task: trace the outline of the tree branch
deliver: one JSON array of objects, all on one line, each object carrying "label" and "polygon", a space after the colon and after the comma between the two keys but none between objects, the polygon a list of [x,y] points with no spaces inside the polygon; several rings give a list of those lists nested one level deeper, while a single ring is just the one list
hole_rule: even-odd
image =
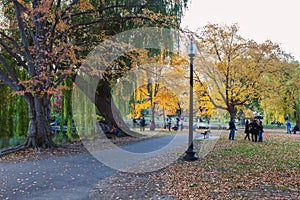
[{"label": "tree branch", "polygon": [[0,69],[0,84],[4,84],[7,85],[16,91],[18,91],[18,89],[17,85],[13,83],[14,82],[10,80],[4,72]]},{"label": "tree branch", "polygon": [[69,30],[77,28],[83,26],[87,26],[98,23],[116,22],[124,22],[128,20],[135,19],[142,19],[151,20],[151,18],[146,16],[135,16],[127,15],[129,16],[119,18],[103,19],[101,19],[93,21],[81,23],[76,24],[70,27]]},{"label": "tree branch", "polygon": [[[15,47],[17,49],[21,50],[21,48],[17,42],[16,41],[16,40],[4,33],[5,32],[0,31],[0,35],[1,35],[10,41]],[[21,51],[20,50],[20,54],[23,56],[25,56],[25,53]],[[2,40],[1,37],[0,40]]]},{"label": "tree branch", "polygon": [[28,64],[28,70],[29,74],[31,77],[35,76],[34,64],[33,59],[30,53],[29,47],[29,43],[24,26],[23,21],[22,23],[21,9],[23,9],[23,7],[17,0],[13,0],[16,16],[17,21],[21,39],[25,50],[26,57]]},{"label": "tree branch", "polygon": [[7,52],[8,53],[14,58],[15,58],[17,62],[25,68],[28,69],[28,67],[24,61],[22,60],[20,56],[11,50],[12,49],[8,47],[0,37],[0,43],[3,48],[4,46],[4,48]]},{"label": "tree branch", "polygon": [[18,79],[15,74],[10,68],[2,55],[0,53],[0,61],[2,64],[4,68],[4,69],[8,72],[9,76],[14,80],[12,81],[18,83]]}]

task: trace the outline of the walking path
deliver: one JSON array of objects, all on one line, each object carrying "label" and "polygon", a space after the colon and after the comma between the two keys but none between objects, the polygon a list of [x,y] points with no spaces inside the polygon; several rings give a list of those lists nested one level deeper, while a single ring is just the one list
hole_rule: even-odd
[{"label": "walking path", "polygon": [[0,164],[1,187],[0,194],[0,199],[7,199],[38,200],[45,199],[54,200],[69,199],[71,200],[88,199],[88,195],[90,188],[102,179],[116,173],[116,171],[103,165],[89,154],[84,154],[76,156],[66,157],[50,158],[46,160],[40,160],[35,162],[15,163],[17,164],[4,163]]},{"label": "walking path", "polygon": [[[0,199],[15,199],[30,200],[45,199],[49,200],[56,199],[65,200],[69,199],[74,200],[89,199],[89,191],[100,181],[117,173],[118,171],[110,167],[107,167],[90,154],[86,154],[64,157],[52,157],[45,160],[31,161],[19,163],[0,163],[0,182],[1,186],[0,191]],[[141,160],[137,159],[132,162],[128,162],[129,171],[133,169],[133,165],[138,169],[140,169],[142,164],[147,166],[144,170],[152,169],[148,165],[153,162],[153,155],[157,156],[158,155],[152,152],[160,153],[157,149],[164,149],[163,152],[172,152],[173,150],[179,152],[178,148],[182,149],[183,145],[180,145],[180,141],[186,142],[187,134],[180,134],[174,143],[174,136],[168,136],[151,139],[124,146],[122,149],[132,153],[132,155],[145,155],[145,159]],[[96,151],[94,155],[107,155],[109,156],[114,155],[110,152],[104,151]],[[113,159],[121,161],[121,157],[116,157]],[[155,164],[160,163],[160,160],[156,160]],[[174,159],[169,157],[167,161]],[[125,160],[130,161],[131,157]],[[126,171],[123,167],[121,170]],[[148,154],[152,156],[147,157]],[[198,135],[197,137],[202,137]],[[117,168],[119,167],[111,166]]]}]

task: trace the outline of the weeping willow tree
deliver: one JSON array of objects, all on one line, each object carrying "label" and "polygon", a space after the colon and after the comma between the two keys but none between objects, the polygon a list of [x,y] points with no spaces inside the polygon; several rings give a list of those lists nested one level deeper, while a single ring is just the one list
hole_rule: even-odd
[{"label": "weeping willow tree", "polygon": [[[183,8],[186,7],[187,0],[180,1],[176,0],[172,1],[130,1],[107,1],[99,6],[106,9],[99,14],[102,16],[113,16],[117,19],[112,22],[101,24],[101,30],[105,30],[105,35],[113,35],[128,30],[141,27],[148,27],[146,26],[165,28],[178,28],[183,12]],[[116,108],[114,102],[112,101],[111,90],[116,84],[118,79],[119,79],[130,70],[134,67],[139,64],[140,59],[138,57],[141,55],[137,52],[129,52],[120,57],[118,61],[110,66],[108,66],[103,78],[100,81],[96,93],[96,98],[95,103],[97,108],[108,124],[112,126],[118,127],[126,133],[130,133],[130,135],[135,135],[128,128],[121,118],[121,115]],[[130,15],[134,14],[143,17],[126,20],[125,23],[120,23],[119,15],[123,15],[126,13],[130,13]],[[154,57],[161,54],[160,50],[148,49],[148,57]],[[147,40],[140,39],[140,43],[146,43]],[[124,101],[124,99],[119,99],[119,101]],[[122,7],[119,5],[127,5]],[[123,98],[120,95],[119,98]]]},{"label": "weeping willow tree", "polygon": [[[28,126],[29,121],[27,108],[26,103],[22,97],[18,95],[15,95],[13,90],[9,87],[5,85],[0,85],[0,106],[1,104],[0,111],[1,120],[0,125],[0,138],[25,138]],[[25,71],[22,68],[15,71],[20,77],[24,78],[26,75]],[[12,59],[7,62],[10,62],[16,64]]]},{"label": "weeping willow tree", "polygon": [[22,98],[22,97],[14,95],[12,90],[5,86],[0,86],[0,95],[1,97],[0,102],[1,106],[0,111],[1,120],[0,125],[0,138],[17,137],[25,137],[28,126],[28,120],[29,122],[27,111],[26,104]]}]

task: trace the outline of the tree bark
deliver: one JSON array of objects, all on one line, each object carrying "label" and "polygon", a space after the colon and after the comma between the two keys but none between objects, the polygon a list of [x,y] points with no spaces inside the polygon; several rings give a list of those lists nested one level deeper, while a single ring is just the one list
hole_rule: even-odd
[{"label": "tree bark", "polygon": [[54,142],[53,142],[51,137],[50,118],[51,107],[50,106],[50,96],[44,95],[45,96],[41,97],[38,95],[33,96],[30,94],[25,94],[25,96],[24,97],[28,107],[29,121],[29,125],[27,133],[27,138],[24,144],[25,147],[30,148],[30,147],[38,149],[41,147],[46,148],[55,146]]},{"label": "tree bark", "polygon": [[151,111],[152,112],[151,119],[153,126],[154,127],[150,127],[153,132],[155,129],[155,104],[156,103],[152,102]]},{"label": "tree bark", "polygon": [[300,118],[297,118],[296,120],[296,124],[299,128],[300,126]]},{"label": "tree bark", "polygon": [[128,136],[139,137],[142,135],[138,133],[130,130],[130,129],[124,121],[119,111],[116,107],[112,99],[111,92],[111,87],[108,81],[102,80],[101,80],[97,88],[95,99],[95,104],[100,113],[105,119],[109,126],[114,126],[120,129],[124,134]]},{"label": "tree bark", "polygon": [[236,110],[234,105],[228,105],[228,108],[227,109],[230,115],[231,120],[232,119],[235,119],[236,114]]}]

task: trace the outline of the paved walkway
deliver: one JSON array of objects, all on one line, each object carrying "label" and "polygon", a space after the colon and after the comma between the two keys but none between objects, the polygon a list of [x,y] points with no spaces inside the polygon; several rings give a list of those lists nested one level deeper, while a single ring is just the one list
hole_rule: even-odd
[{"label": "paved walkway", "polygon": [[0,174],[1,180],[0,199],[6,199],[38,200],[45,199],[54,200],[69,199],[71,200],[88,199],[89,190],[100,180],[116,173],[116,171],[103,165],[89,154],[85,154],[81,155],[68,157],[51,158],[34,162],[30,162],[11,164],[4,163],[0,164]]},{"label": "paved walkway", "polygon": [[[45,160],[41,160],[33,162],[29,161],[28,162],[11,164],[12,163],[0,163],[0,182],[1,186],[0,191],[0,199],[6,199],[39,200],[43,199],[56,200],[68,200],[66,199],[75,200],[88,199],[90,190],[100,181],[117,173],[118,167],[113,166],[115,169],[106,166],[100,162],[90,154],[79,155],[66,157],[55,157]],[[174,136],[168,136],[146,140],[122,147],[122,149],[135,155],[139,154],[152,156],[152,152],[161,153],[156,149],[161,149],[168,146],[168,150],[179,147],[182,148],[182,145],[178,145],[180,141],[186,141],[187,137],[187,134],[180,134],[180,136],[176,136],[178,140],[174,143]],[[147,159],[140,161],[139,159],[131,162],[140,169],[141,163],[148,167]],[[103,155],[112,156],[111,151],[109,154],[101,152],[94,152],[96,156]],[[120,161],[121,157],[115,157],[115,159]],[[178,153],[178,149],[174,150]],[[144,169],[149,171],[149,168]],[[173,145],[167,145],[171,143]],[[130,158],[124,160],[130,160]]]}]

